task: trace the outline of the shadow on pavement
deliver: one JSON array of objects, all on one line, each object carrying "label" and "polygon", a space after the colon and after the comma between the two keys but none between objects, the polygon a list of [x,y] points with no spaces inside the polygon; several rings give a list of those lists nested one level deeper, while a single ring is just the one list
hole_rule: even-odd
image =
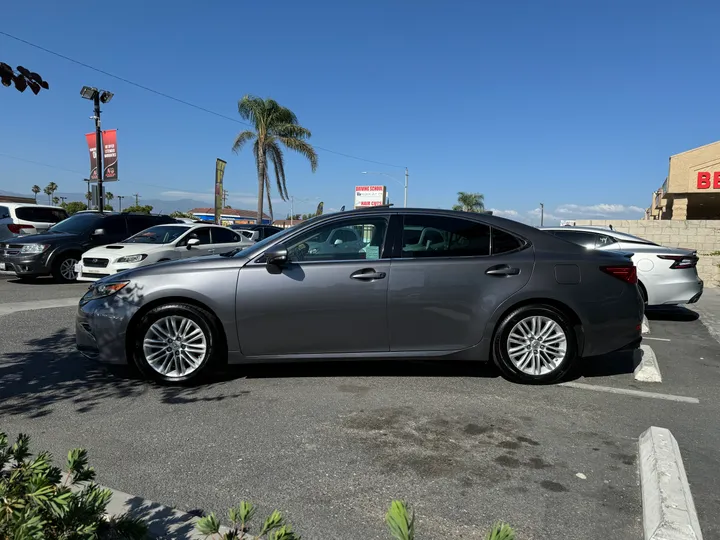
[{"label": "shadow on pavement", "polygon": [[129,513],[132,517],[139,518],[149,524],[149,532],[152,538],[163,539],[176,539],[191,538],[195,528],[194,516],[187,514],[177,514],[167,507],[159,504],[148,501],[139,497],[132,497],[125,502],[125,506],[123,510]]},{"label": "shadow on pavement", "polygon": [[639,363],[641,359],[638,349],[610,353],[605,355],[585,358],[583,358],[575,369],[571,371],[566,380],[575,380],[581,378],[606,377],[632,374]]},{"label": "shadow on pavement", "polygon": [[647,308],[645,313],[649,321],[650,320],[666,321],[687,322],[696,320],[700,317],[698,313],[682,306],[669,306],[665,307],[651,307]]}]

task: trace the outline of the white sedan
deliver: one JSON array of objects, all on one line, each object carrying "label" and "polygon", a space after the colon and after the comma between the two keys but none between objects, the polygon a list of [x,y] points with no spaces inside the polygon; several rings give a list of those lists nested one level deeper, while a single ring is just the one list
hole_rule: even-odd
[{"label": "white sedan", "polygon": [[222,226],[214,225],[177,223],[160,225],[149,228],[117,244],[111,244],[91,249],[83,254],[81,262],[75,266],[79,281],[93,281],[126,270],[160,262],[225,253],[235,249],[249,247],[255,243],[237,232]]}]

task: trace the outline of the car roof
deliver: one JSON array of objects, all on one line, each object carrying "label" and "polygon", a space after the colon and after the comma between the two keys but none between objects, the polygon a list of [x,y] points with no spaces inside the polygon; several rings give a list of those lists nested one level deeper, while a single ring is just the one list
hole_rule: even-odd
[{"label": "car roof", "polygon": [[0,205],[9,208],[30,207],[49,208],[56,209],[65,211],[65,209],[61,207],[57,206],[39,204],[31,203],[24,203],[4,202],[0,201]]},{"label": "car roof", "polygon": [[581,232],[600,233],[613,236],[619,239],[637,239],[646,240],[631,234],[600,226],[549,226],[547,227],[540,227],[540,230],[572,230]]}]

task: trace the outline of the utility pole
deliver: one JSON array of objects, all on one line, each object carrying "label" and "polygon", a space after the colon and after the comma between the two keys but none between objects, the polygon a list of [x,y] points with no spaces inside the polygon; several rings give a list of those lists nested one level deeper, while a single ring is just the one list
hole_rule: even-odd
[{"label": "utility pole", "polygon": [[290,219],[290,223],[291,227],[293,226],[294,216],[294,196],[290,196],[290,204],[291,208]]},{"label": "utility pole", "polygon": [[408,169],[406,166],[405,170],[405,174],[404,195],[404,207],[407,208],[408,183],[409,177]]},{"label": "utility pole", "polygon": [[544,204],[542,203],[540,203],[541,216],[540,217],[540,226],[542,227],[544,223]]},{"label": "utility pole", "polygon": [[122,212],[122,201],[125,197],[126,196],[119,195],[117,196],[119,203],[119,211]]},{"label": "utility pole", "polygon": [[135,206],[139,206],[139,201],[140,195],[137,193],[132,195],[135,197]]}]

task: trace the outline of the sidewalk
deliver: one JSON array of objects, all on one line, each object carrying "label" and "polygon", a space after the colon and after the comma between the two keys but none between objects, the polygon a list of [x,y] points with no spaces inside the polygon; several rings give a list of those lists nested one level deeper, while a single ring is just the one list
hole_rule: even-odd
[{"label": "sidewalk", "polygon": [[701,299],[695,304],[687,305],[688,308],[697,312],[700,316],[701,321],[707,328],[710,334],[720,343],[720,288],[705,288]]}]

